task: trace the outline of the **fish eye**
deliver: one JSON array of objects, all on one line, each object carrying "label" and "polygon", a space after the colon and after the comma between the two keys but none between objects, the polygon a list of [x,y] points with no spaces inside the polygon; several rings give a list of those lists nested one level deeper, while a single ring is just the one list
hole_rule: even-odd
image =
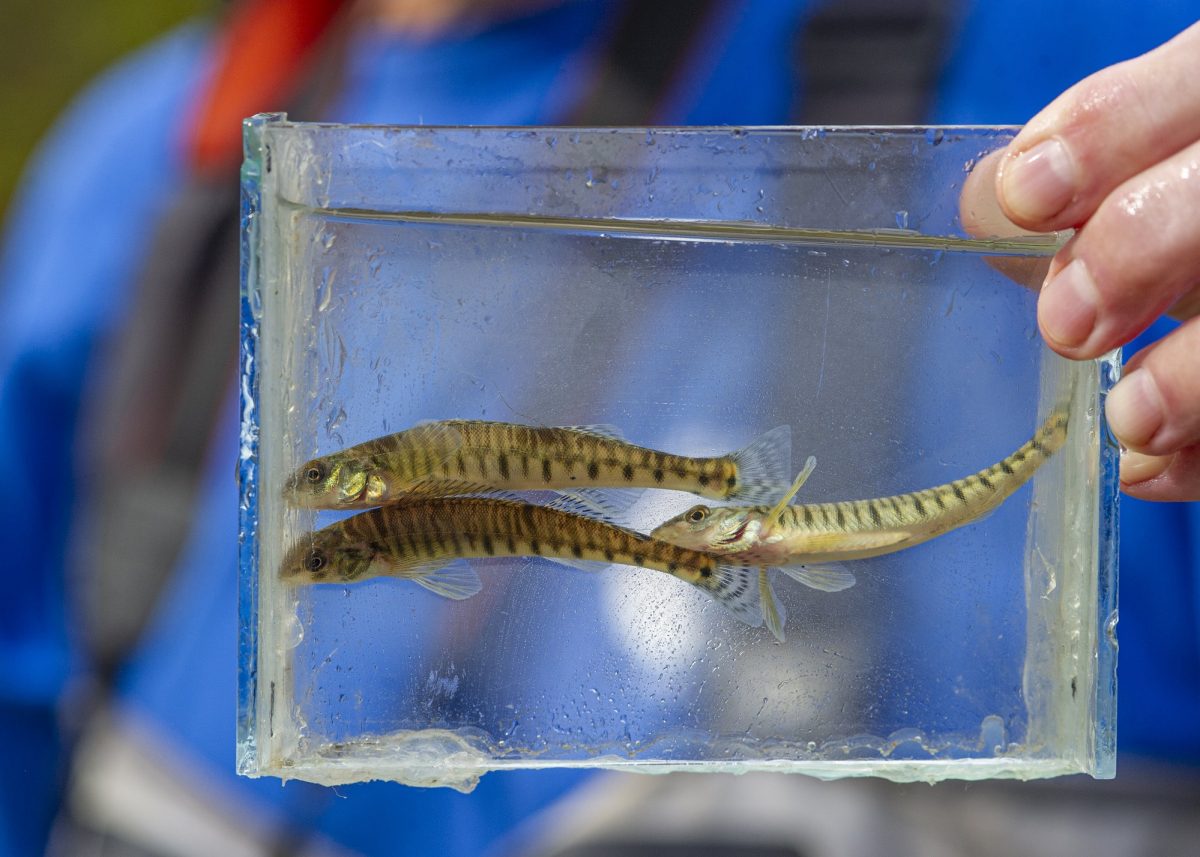
[{"label": "fish eye", "polygon": [[319,571],[326,563],[326,558],[324,552],[314,547],[309,553],[305,559],[305,567],[308,571],[313,572]]},{"label": "fish eye", "polygon": [[306,479],[311,483],[318,483],[322,481],[326,475],[324,466],[318,462],[314,462],[306,469],[305,474]]},{"label": "fish eye", "polygon": [[701,506],[696,506],[687,513],[686,514],[687,521],[694,523],[699,523],[705,520],[709,511],[707,507]]}]

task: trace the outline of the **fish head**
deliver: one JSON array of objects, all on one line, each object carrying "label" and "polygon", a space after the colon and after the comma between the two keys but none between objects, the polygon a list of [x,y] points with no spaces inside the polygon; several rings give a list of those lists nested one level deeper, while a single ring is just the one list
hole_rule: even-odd
[{"label": "fish head", "polygon": [[301,538],[288,550],[280,571],[280,578],[285,581],[299,584],[351,582],[363,576],[373,563],[376,554],[369,545],[359,542],[349,541],[339,529],[330,529],[312,533]]},{"label": "fish head", "polygon": [[305,508],[337,509],[362,507],[372,479],[372,469],[369,461],[359,456],[333,455],[309,461],[291,475],[285,486],[285,496],[293,505]]},{"label": "fish head", "polygon": [[761,524],[761,516],[749,509],[736,507],[712,507],[698,505],[656,527],[650,534],[654,538],[686,548],[713,553],[739,553],[753,545]]}]

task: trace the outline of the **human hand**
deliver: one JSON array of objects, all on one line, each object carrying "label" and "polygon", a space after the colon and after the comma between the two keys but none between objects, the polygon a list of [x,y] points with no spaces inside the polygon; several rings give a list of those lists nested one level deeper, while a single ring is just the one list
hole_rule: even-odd
[{"label": "human hand", "polygon": [[[1027,124],[1006,149],[987,159],[975,173],[994,177],[994,194],[1005,216],[1020,227],[1040,232],[1076,227],[1076,233],[1053,259],[1038,301],[1038,323],[1050,348],[1070,359],[1092,359],[1129,342],[1165,312],[1186,323],[1133,356],[1107,400],[1108,425],[1127,450],[1122,456],[1120,478],[1125,493],[1149,500],[1200,500],[1200,269],[1200,23],[1162,46],[1140,57],[1100,71],[1067,90]],[[984,192],[984,181],[974,180],[964,188],[964,222],[972,207],[967,200]]]}]

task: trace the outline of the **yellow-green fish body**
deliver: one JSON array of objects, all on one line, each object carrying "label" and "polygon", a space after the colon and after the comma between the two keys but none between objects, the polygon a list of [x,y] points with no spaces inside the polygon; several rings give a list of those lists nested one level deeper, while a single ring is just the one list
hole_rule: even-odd
[{"label": "yellow-green fish body", "polygon": [[[975,474],[932,488],[895,496],[836,503],[714,508],[699,505],[653,529],[652,536],[675,544],[728,556],[763,567],[780,567],[791,576],[819,589],[836,590],[853,584],[853,575],[838,569],[790,570],[786,567],[874,557],[912,547],[984,516],[1020,488],[1065,441],[1068,421],[1066,406],[1054,411],[1031,440],[1005,459]],[[814,463],[812,459],[794,487],[799,487]]]},{"label": "yellow-green fish body", "polygon": [[688,457],[637,446],[620,439],[610,427],[539,427],[507,423],[464,420],[430,422],[309,461],[290,478],[285,491],[293,504],[309,508],[360,509],[397,502],[407,497],[436,496],[502,491],[655,488],[683,490],[714,499],[761,503],[775,498],[790,479],[790,430],[786,425],[776,428],[739,452],[717,457]]},{"label": "yellow-green fish body", "polygon": [[543,557],[572,563],[583,562],[613,563],[651,569],[672,575],[706,592],[745,623],[761,625],[756,570],[739,562],[657,540],[640,533],[554,507],[502,499],[470,497],[443,497],[416,499],[363,512],[315,532],[292,547],[285,560],[281,577],[295,583],[346,583],[382,575],[409,579],[444,597],[462,599],[478,593],[481,585],[474,568],[454,560],[490,557]]}]

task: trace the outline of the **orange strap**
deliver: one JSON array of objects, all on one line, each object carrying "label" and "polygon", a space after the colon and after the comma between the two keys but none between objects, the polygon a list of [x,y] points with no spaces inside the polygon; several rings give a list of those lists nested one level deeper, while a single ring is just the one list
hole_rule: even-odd
[{"label": "orange strap", "polygon": [[342,6],[344,0],[244,0],[234,6],[216,40],[212,74],[199,95],[185,142],[187,160],[195,173],[210,174],[235,168],[241,153],[241,121],[258,112],[283,109],[285,100],[293,93],[314,50]]}]

